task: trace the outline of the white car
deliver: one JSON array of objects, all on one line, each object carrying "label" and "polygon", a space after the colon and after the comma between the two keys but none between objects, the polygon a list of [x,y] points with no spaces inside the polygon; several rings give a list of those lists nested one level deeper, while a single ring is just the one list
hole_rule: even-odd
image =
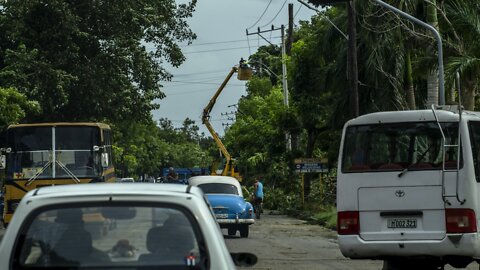
[{"label": "white car", "polygon": [[[238,254],[229,254],[219,227],[201,190],[197,187],[168,184],[162,185],[133,183],[129,185],[109,183],[53,186],[32,190],[21,201],[6,231],[0,246],[0,270],[16,269],[126,269],[235,269],[235,264],[244,266],[253,265],[256,261],[256,256],[248,253]],[[107,223],[106,229],[97,234],[98,226],[104,227]]]},{"label": "white car", "polygon": [[120,183],[133,183],[135,182],[133,178],[121,178],[120,181]]},{"label": "white car", "polygon": [[216,218],[221,228],[225,228],[228,229],[228,235],[235,235],[238,229],[241,237],[248,237],[249,233],[249,226],[255,223],[253,206],[248,202],[244,198],[241,186],[238,180],[232,177],[226,176],[195,176],[188,180],[189,184],[201,188],[206,195],[213,209]]}]

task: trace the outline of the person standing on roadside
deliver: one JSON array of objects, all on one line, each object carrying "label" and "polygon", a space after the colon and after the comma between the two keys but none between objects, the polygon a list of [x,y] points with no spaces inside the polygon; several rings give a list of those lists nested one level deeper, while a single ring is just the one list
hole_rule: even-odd
[{"label": "person standing on roadside", "polygon": [[170,167],[166,178],[167,178],[167,183],[176,183],[178,180],[178,175],[175,171],[173,167]]},{"label": "person standing on roadside", "polygon": [[263,191],[263,184],[258,180],[260,179],[256,178],[254,184],[254,209],[256,214],[256,218],[259,219],[260,219],[260,215],[262,211],[262,206],[264,194]]}]

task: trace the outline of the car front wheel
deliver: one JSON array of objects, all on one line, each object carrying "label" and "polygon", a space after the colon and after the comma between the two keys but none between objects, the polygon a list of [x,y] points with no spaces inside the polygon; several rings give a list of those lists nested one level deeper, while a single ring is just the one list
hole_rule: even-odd
[{"label": "car front wheel", "polygon": [[239,230],[240,230],[240,236],[243,238],[247,238],[249,234],[249,226],[247,224],[243,224],[243,226],[242,224]]}]

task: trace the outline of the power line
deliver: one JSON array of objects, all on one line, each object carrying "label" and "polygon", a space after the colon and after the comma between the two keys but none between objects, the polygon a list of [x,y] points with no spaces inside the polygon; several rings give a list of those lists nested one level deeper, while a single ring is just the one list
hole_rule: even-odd
[{"label": "power line", "polygon": [[283,9],[288,0],[285,0],[280,9],[271,21],[264,25],[259,28],[262,28],[271,24],[278,16]]},{"label": "power line", "polygon": [[229,40],[227,41],[215,41],[202,43],[186,45],[181,45],[178,47],[188,47],[199,46],[210,45],[221,44],[234,43],[243,42],[246,40]]},{"label": "power line", "polygon": [[165,93],[168,99],[169,96],[173,96],[189,94],[205,92],[210,91],[214,91],[211,89],[200,89],[198,90],[188,91],[184,92],[172,93],[171,94]]},{"label": "power line", "polygon": [[268,4],[263,12],[257,21],[251,26],[247,28],[247,30],[253,28],[262,18],[268,9],[270,5],[272,2],[272,0],[270,0]]},{"label": "power line", "polygon": [[[215,85],[219,85],[219,83],[212,83],[196,81],[182,81],[184,80],[180,81],[173,80],[168,82],[172,82],[177,83],[194,84],[198,84]],[[235,86],[245,86],[242,84],[230,84],[228,85]]]},{"label": "power line", "polygon": [[[199,46],[211,45],[220,44],[236,43],[241,42],[246,42],[246,40],[227,40],[225,41],[217,41],[207,42],[195,44],[189,44],[179,45],[179,47],[185,48]],[[149,45],[151,46],[146,46],[146,49],[149,50],[155,49],[155,46],[153,45]],[[279,36],[274,36],[276,37],[271,37],[274,38],[282,38]]]},{"label": "power line", "polygon": [[299,5],[299,7],[296,12],[294,16],[294,20],[295,19],[299,12],[302,7],[302,5]]},{"label": "power line", "polygon": [[[203,82],[217,81],[223,78],[224,78],[224,74],[226,74],[224,71],[223,73],[218,75],[207,77],[195,77],[192,73],[192,76],[187,76],[179,77],[173,76],[172,80],[192,80],[196,81]],[[167,81],[170,82],[172,81]],[[193,78],[194,77],[196,78]]]},{"label": "power line", "polygon": [[[229,51],[228,50],[246,49],[248,49],[251,47],[234,47],[230,48],[218,49],[207,50],[199,51],[187,52],[183,52],[183,54],[192,54],[208,52]],[[258,48],[258,47],[262,47],[260,46],[252,46]],[[278,43],[277,45],[279,45]]]},{"label": "power line", "polygon": [[212,70],[203,72],[187,73],[171,74],[175,77],[180,77],[196,75],[201,74],[210,74],[221,73],[221,72],[225,73],[225,69],[219,69],[215,70]]}]

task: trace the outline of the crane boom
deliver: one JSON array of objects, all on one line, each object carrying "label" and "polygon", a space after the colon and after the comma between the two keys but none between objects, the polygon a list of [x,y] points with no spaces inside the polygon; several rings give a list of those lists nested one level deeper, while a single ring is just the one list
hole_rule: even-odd
[{"label": "crane boom", "polygon": [[[235,176],[234,169],[232,162],[232,158],[230,154],[218,135],[215,131],[209,120],[210,118],[210,114],[215,104],[217,99],[234,73],[239,72],[238,79],[243,80],[248,80],[251,76],[251,70],[242,60],[240,63],[240,67],[236,66],[232,67],[230,71],[207,105],[203,110],[202,119],[202,123],[206,126],[217,145],[225,159],[226,159],[225,166],[222,171],[222,175],[226,175]],[[211,171],[214,173],[214,170]]]}]

